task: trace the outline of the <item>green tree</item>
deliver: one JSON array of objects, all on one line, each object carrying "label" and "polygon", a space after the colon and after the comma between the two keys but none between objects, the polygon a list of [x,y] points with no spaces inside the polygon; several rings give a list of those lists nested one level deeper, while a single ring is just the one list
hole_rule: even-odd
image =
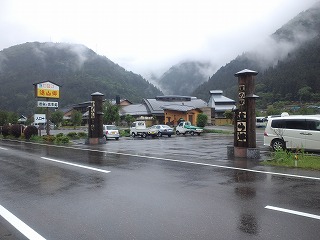
[{"label": "green tree", "polygon": [[227,110],[224,112],[224,117],[225,115],[226,119],[232,120],[231,121],[233,120],[233,115],[234,115],[232,111],[233,110]]},{"label": "green tree", "polygon": [[312,91],[311,87],[307,86],[303,87],[298,90],[298,93],[300,102],[301,104],[303,99],[307,101],[310,99],[311,95],[311,89]]},{"label": "green tree", "polygon": [[124,119],[129,127],[132,123],[133,121],[134,123],[135,119],[132,115],[127,114]]},{"label": "green tree", "polygon": [[4,111],[0,111],[0,126],[2,126],[8,123],[8,112]]},{"label": "green tree", "polygon": [[18,122],[19,116],[16,114],[18,113],[10,112],[8,114],[8,122],[12,124],[16,124]]},{"label": "green tree", "polygon": [[269,105],[267,108],[266,114],[269,115],[277,115],[281,114],[281,109],[278,109],[273,106],[274,105]]},{"label": "green tree", "polygon": [[207,122],[208,116],[203,113],[199,113],[201,114],[198,114],[197,119],[197,126],[201,127],[205,127],[205,126]]},{"label": "green tree", "polygon": [[103,110],[104,115],[103,116],[103,122],[106,124],[111,124],[115,123],[117,125],[119,124],[120,118],[119,111],[120,107],[118,105],[114,105],[109,101],[108,101],[104,103]]},{"label": "green tree", "polygon": [[0,126],[2,126],[6,124],[15,124],[17,123],[19,118],[17,114],[13,112],[1,111],[0,112]]},{"label": "green tree", "polygon": [[61,126],[60,125],[63,120],[63,116],[64,116],[63,112],[58,110],[59,111],[56,111],[52,113],[51,112],[51,117],[50,119],[52,122],[53,123],[57,126]]},{"label": "green tree", "polygon": [[80,126],[81,124],[82,119],[82,115],[81,112],[77,111],[78,110],[73,110],[71,114],[71,119],[70,119],[72,124],[74,127],[75,128],[77,127],[75,126]]}]

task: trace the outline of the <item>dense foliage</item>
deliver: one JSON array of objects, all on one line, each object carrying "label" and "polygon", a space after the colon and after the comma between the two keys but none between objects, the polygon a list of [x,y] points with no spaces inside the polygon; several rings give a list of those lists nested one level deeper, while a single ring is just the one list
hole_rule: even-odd
[{"label": "dense foliage", "polygon": [[74,125],[74,129],[76,126],[80,126],[82,121],[82,115],[80,111],[74,110],[73,110],[71,114],[71,117],[70,122],[71,120],[73,127]]},{"label": "dense foliage", "polygon": [[27,126],[24,131],[25,138],[29,140],[32,136],[38,136],[38,129],[34,126]]},{"label": "dense foliage", "polygon": [[18,116],[17,114],[13,112],[3,111],[0,110],[0,126],[2,126],[6,124],[13,124],[18,122]]},{"label": "dense foliage", "polygon": [[23,132],[24,128],[24,126],[19,124],[14,124],[10,126],[10,134],[14,136],[15,138],[19,138]]},{"label": "dense foliage", "polygon": [[7,124],[1,127],[1,131],[2,129],[1,133],[4,137],[5,135],[5,137],[10,135],[10,125]]},{"label": "dense foliage", "polygon": [[197,120],[197,126],[201,127],[205,127],[207,123],[208,116],[206,114],[202,113],[200,113],[199,115],[198,113]]},{"label": "dense foliage", "polygon": [[98,91],[104,94],[106,99],[113,99],[117,95],[135,102],[140,102],[142,98],[148,98],[163,94],[158,89],[140,76],[128,71],[111,61],[106,57],[97,55],[96,53],[82,45],[69,44],[63,43],[44,43],[34,42],[14,46],[0,51],[0,109],[4,110],[17,112],[20,114],[29,114],[34,112],[36,105],[36,100],[34,94],[34,83],[46,81],[51,81],[61,86],[60,93],[59,106],[62,107],[90,100],[90,94]]},{"label": "dense foliage", "polygon": [[59,126],[63,121],[63,114],[64,116],[63,112],[58,110],[59,111],[56,111],[52,113],[51,114],[50,118],[51,122],[57,126]]},{"label": "dense foliage", "polygon": [[106,101],[103,106],[103,123],[106,124],[114,124],[118,125],[120,120],[120,117],[119,112],[120,106],[118,105],[113,105],[111,102],[107,101]]}]

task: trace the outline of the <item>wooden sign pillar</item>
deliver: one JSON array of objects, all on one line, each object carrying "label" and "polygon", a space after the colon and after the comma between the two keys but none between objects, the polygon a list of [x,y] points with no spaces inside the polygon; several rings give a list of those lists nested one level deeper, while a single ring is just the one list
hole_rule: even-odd
[{"label": "wooden sign pillar", "polygon": [[256,122],[255,101],[258,96],[254,95],[255,85],[255,81],[254,76],[258,75],[258,72],[246,69],[245,69],[235,74],[236,77],[238,77],[238,107],[235,111],[234,126],[234,157],[260,158],[260,154],[259,149],[256,148]]},{"label": "wooden sign pillar", "polygon": [[106,142],[103,136],[103,96],[105,96],[101,93],[97,92],[90,95],[92,96],[91,106],[88,107],[89,114],[88,131],[88,139],[87,143],[90,144],[97,144],[106,143]]}]

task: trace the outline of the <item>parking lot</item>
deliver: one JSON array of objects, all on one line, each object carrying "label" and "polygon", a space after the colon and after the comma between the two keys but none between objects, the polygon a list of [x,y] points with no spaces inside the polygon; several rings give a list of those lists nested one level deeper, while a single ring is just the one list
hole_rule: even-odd
[{"label": "parking lot", "polygon": [[[119,141],[111,139],[107,141],[106,145],[90,146],[99,149],[107,149],[111,151],[129,153],[162,156],[168,156],[172,157],[177,156],[180,158],[192,158],[194,157],[209,161],[220,161],[218,162],[228,161],[227,152],[227,146],[233,146],[233,133],[232,135],[233,128],[230,126],[222,126],[220,127],[214,127],[214,129],[229,132],[229,134],[223,133],[204,133],[199,136],[183,135],[174,135],[170,138],[166,136],[153,138],[149,137],[145,138],[139,137],[131,138],[133,137],[121,137]],[[261,160],[266,159],[269,154],[269,148],[264,146],[263,145],[263,129],[259,128],[257,131],[257,146],[260,150]],[[82,140],[76,140],[75,144],[81,145],[85,142]]]},{"label": "parking lot", "polygon": [[[52,145],[4,139],[0,141],[0,216],[0,238],[10,236],[14,239],[26,239],[20,235],[26,230],[25,225],[10,223],[7,217],[8,211],[26,224],[37,237],[28,239],[183,239],[314,239],[318,236],[319,214],[319,178],[317,172],[264,167],[257,160],[227,159],[227,146],[233,144],[233,134],[206,133],[199,136],[184,135],[151,139],[124,137],[119,140],[108,140],[106,144],[94,145],[85,145],[83,139],[75,141],[68,145]],[[257,130],[258,147],[262,146],[262,130]],[[268,153],[263,146],[261,154],[263,159]]]}]

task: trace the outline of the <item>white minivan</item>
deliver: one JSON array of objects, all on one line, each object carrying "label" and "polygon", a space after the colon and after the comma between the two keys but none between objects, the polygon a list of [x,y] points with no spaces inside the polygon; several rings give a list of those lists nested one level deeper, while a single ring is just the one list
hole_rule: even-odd
[{"label": "white minivan", "polygon": [[292,115],[290,116],[279,117],[273,118],[269,118],[264,134],[264,145],[269,146],[274,150],[283,149],[302,149],[312,151],[320,151],[320,115]]}]

